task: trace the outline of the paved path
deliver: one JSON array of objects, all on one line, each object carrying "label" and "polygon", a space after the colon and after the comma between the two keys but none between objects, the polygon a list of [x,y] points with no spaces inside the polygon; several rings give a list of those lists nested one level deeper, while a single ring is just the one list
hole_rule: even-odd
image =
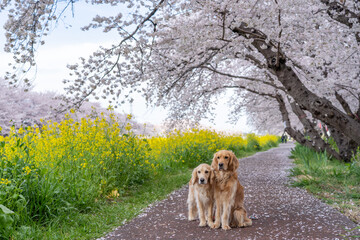
[{"label": "paved path", "polygon": [[[343,239],[342,234],[350,235],[345,229],[354,229],[357,225],[340,213],[312,196],[302,189],[287,186],[289,180],[287,176],[292,165],[292,161],[288,158],[290,151],[294,146],[291,142],[265,152],[261,152],[249,157],[240,160],[239,175],[239,180],[245,188],[245,205],[249,214],[257,213],[259,219],[253,221],[253,226],[246,228],[236,228],[226,231],[219,229],[201,228],[198,221],[188,222],[187,217],[187,207],[186,202],[188,190],[187,185],[171,194],[166,199],[157,203],[144,210],[142,214],[101,239],[187,239],[209,239],[213,240],[220,239]],[[360,236],[360,231],[356,229],[355,234]]]}]

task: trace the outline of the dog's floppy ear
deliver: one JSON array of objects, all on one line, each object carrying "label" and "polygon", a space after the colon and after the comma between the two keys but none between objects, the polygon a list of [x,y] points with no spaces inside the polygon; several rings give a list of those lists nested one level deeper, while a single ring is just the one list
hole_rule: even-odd
[{"label": "dog's floppy ear", "polygon": [[210,169],[209,182],[210,184],[214,184],[213,183],[215,179],[215,176],[214,169],[212,168]]},{"label": "dog's floppy ear", "polygon": [[230,169],[229,170],[233,171],[237,171],[236,170],[239,166],[239,162],[235,155],[231,150],[230,153],[231,156],[229,166]]},{"label": "dog's floppy ear", "polygon": [[190,184],[194,185],[198,180],[197,172],[197,168],[195,168],[192,173],[192,178],[191,176]]},{"label": "dog's floppy ear", "polygon": [[211,164],[211,168],[215,170],[217,169],[218,165],[217,157],[217,153],[215,153]]}]

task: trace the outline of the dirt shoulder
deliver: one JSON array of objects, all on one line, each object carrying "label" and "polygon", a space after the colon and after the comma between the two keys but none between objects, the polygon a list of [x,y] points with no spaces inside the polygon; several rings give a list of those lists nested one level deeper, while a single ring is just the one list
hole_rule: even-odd
[{"label": "dirt shoulder", "polygon": [[292,143],[280,144],[280,147],[271,149],[240,160],[239,175],[239,180],[245,188],[245,205],[249,214],[257,214],[259,219],[253,221],[253,226],[246,228],[236,228],[226,231],[219,229],[201,228],[198,221],[188,222],[187,217],[187,207],[186,202],[188,190],[186,186],[170,194],[167,199],[154,204],[143,211],[139,216],[100,239],[213,239],[335,239],[342,239],[346,236],[360,235],[360,230],[348,231],[358,226],[339,212],[309,194],[305,190],[288,186],[289,180],[287,176],[289,170],[292,166],[292,160],[288,158],[290,151],[294,146]]}]

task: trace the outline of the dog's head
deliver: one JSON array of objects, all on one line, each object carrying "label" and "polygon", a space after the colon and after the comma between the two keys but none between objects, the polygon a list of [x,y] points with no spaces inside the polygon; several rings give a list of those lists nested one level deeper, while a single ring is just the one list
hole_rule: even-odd
[{"label": "dog's head", "polygon": [[198,183],[199,184],[211,184],[212,182],[212,175],[211,166],[207,164],[201,164],[193,170],[192,177],[190,181],[190,183],[194,185],[194,184]]},{"label": "dog's head", "polygon": [[235,155],[232,151],[226,150],[220,150],[214,154],[214,157],[211,166],[214,170],[221,171],[236,171],[236,170],[239,166],[239,162]]}]

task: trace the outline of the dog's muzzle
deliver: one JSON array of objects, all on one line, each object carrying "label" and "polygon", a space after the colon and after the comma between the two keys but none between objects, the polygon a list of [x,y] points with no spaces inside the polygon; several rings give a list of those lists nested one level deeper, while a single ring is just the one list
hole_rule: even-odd
[{"label": "dog's muzzle", "polygon": [[224,168],[224,164],[223,163],[219,163],[218,166],[219,166],[219,170],[223,170]]}]

